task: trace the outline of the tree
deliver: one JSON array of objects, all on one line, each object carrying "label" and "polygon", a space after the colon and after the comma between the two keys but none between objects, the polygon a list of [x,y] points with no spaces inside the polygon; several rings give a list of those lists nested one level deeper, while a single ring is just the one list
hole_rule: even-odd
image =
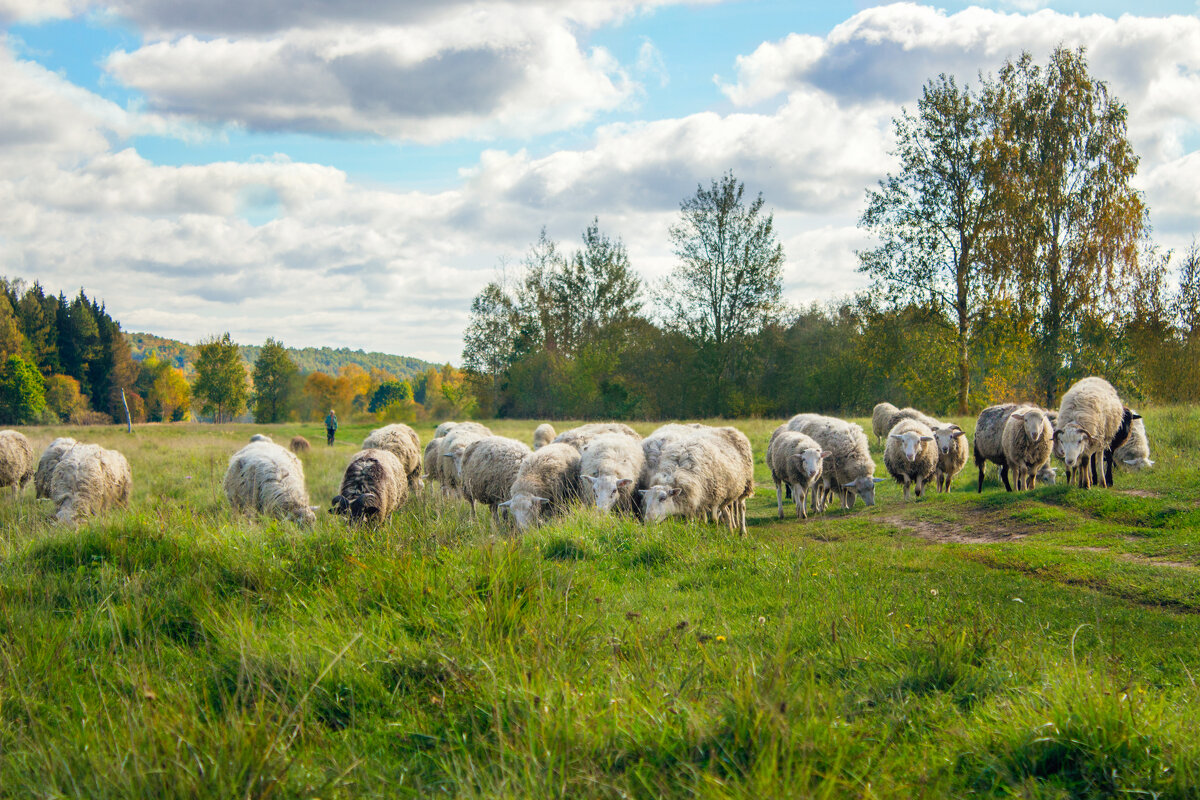
[{"label": "tree", "polygon": [[970,343],[973,322],[983,301],[986,239],[992,228],[996,195],[987,174],[988,119],[975,95],[966,87],[960,89],[953,78],[943,74],[924,86],[915,118],[905,111],[894,123],[900,172],[881,181],[878,190],[869,191],[867,208],[859,224],[882,240],[877,248],[859,253],[861,271],[871,276],[884,295],[896,305],[930,301],[949,310],[948,318],[938,314],[931,319],[944,321],[955,333],[958,414],[967,414],[971,372]]},{"label": "tree", "polygon": [[87,401],[81,394],[78,381],[68,376],[54,375],[45,379],[45,398],[47,407],[63,422],[68,422],[79,413],[87,409]]},{"label": "tree", "polygon": [[514,303],[498,282],[490,282],[472,301],[468,326],[464,334],[463,364],[466,369],[490,380],[491,402],[495,403],[499,393],[500,377],[509,366],[514,355],[517,329],[516,309]]},{"label": "tree", "polygon": [[284,420],[289,410],[298,368],[281,342],[269,337],[264,344],[255,363],[253,372],[254,390],[254,413],[255,421],[261,423],[276,423]]},{"label": "tree", "polygon": [[165,422],[179,421],[185,418],[191,401],[191,390],[182,371],[176,368],[169,362],[150,355],[142,362],[137,384],[138,393],[144,398],[147,417],[152,420]]},{"label": "tree", "polygon": [[368,410],[371,414],[385,411],[388,407],[394,404],[413,402],[414,398],[412,387],[408,380],[402,381],[391,381],[380,384],[372,394],[369,403]]},{"label": "tree", "polygon": [[44,380],[39,370],[33,365],[16,355],[10,355],[0,369],[0,424],[26,424],[37,421],[46,406]]},{"label": "tree", "polygon": [[1084,50],[1059,47],[1054,50],[1045,69],[1037,66],[1028,52],[1005,64],[996,80],[987,87],[985,99],[995,126],[989,149],[991,179],[999,195],[997,235],[990,238],[992,258],[1037,322],[1039,385],[1046,405],[1051,407],[1061,386],[1072,376],[1064,366],[1068,340],[1088,316],[1104,312],[1103,301],[1112,300],[1128,276],[1138,268],[1138,246],[1147,230],[1146,211],[1141,195],[1131,186],[1139,162],[1126,136],[1127,110],[1120,101],[1110,95],[1106,84],[1090,76]]},{"label": "tree", "polygon": [[203,412],[214,414],[214,422],[228,421],[240,415],[245,410],[247,391],[247,377],[238,346],[232,342],[230,335],[227,331],[221,336],[203,340],[197,345],[196,378],[193,387],[194,396],[202,403]]},{"label": "tree", "polygon": [[681,219],[669,232],[676,256],[681,260],[668,279],[664,291],[670,322],[700,347],[710,387],[709,413],[722,414],[725,410],[727,375],[740,353],[746,350],[747,340],[779,315],[782,290],[783,249],[775,237],[772,214],[763,212],[765,202],[761,194],[747,205],[744,184],[730,173],[712,181],[709,188],[699,185],[695,194],[681,202]]}]

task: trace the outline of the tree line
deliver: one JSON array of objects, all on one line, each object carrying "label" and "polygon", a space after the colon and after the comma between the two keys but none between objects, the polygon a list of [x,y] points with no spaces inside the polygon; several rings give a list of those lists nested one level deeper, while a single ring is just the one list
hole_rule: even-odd
[{"label": "tree line", "polygon": [[1200,393],[1200,255],[1195,244],[1180,258],[1153,245],[1145,199],[1132,185],[1139,161],[1127,137],[1127,108],[1089,71],[1085,51],[1058,47],[1043,66],[1025,52],[973,87],[944,74],[926,83],[914,113],[904,110],[895,120],[897,170],[868,191],[860,225],[877,243],[857,256],[871,288],[834,302],[797,309],[781,303],[784,254],[762,195],[754,196],[729,172],[682,200],[678,220],[668,232],[677,263],[666,280],[650,288],[633,269],[622,242],[600,231],[598,219],[583,233],[581,246],[568,254],[543,231],[519,266],[485,287],[473,301],[462,354],[482,410],[502,416],[650,418],[792,414],[796,408],[863,413],[882,398],[939,412],[968,413],[995,402],[1022,399],[1052,404],[1068,384],[1087,374],[1105,374],[1126,396],[1144,401],[1190,401]]}]

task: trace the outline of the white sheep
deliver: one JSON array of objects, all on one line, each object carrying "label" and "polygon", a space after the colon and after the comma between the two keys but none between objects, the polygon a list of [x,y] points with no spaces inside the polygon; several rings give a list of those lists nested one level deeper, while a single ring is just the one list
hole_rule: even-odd
[{"label": "white sheep", "polygon": [[813,494],[814,510],[816,506],[816,496],[824,460],[832,455],[831,451],[825,450],[810,436],[779,426],[767,449],[766,462],[770,470],[776,491],[778,515],[782,519],[784,515],[783,509],[784,485],[790,486],[798,517],[807,518],[807,500],[810,488]]},{"label": "white sheep", "polygon": [[519,531],[540,523],[541,518],[563,513],[571,503],[579,499],[581,492],[580,468],[582,459],[580,452],[570,445],[559,443],[550,443],[527,455],[521,462],[509,493],[509,499],[498,505],[508,509]]},{"label": "white sheep", "polygon": [[439,478],[442,482],[444,494],[452,496],[461,493],[457,463],[468,446],[478,440],[493,435],[487,427],[475,422],[462,422],[455,425],[442,439],[440,447],[440,456],[443,460],[439,469]]},{"label": "white sheep", "polygon": [[441,438],[447,435],[459,423],[452,421],[446,421],[439,424],[435,430],[434,438]]},{"label": "white sheep", "polygon": [[1002,435],[1002,446],[1006,462],[1013,472],[1017,491],[1035,489],[1038,473],[1050,462],[1054,435],[1052,426],[1044,411],[1034,406],[1023,406],[1009,413]]},{"label": "white sheep", "polygon": [[541,423],[535,430],[533,436],[533,449],[537,450],[553,442],[557,434],[553,426],[548,423]]},{"label": "white sheep", "polygon": [[310,506],[304,477],[303,464],[294,453],[270,441],[257,441],[246,445],[231,457],[223,482],[225,494],[235,512],[244,513],[255,512],[280,519],[310,524],[315,521],[314,507]]},{"label": "white sheep", "polygon": [[367,448],[355,453],[346,467],[338,493],[331,501],[330,513],[349,516],[352,521],[376,521],[385,518],[401,506],[409,497],[410,485],[404,464],[389,450],[378,448]]},{"label": "white sheep", "polygon": [[868,440],[860,425],[835,418],[812,414],[800,414],[789,420],[788,427],[810,436],[831,453],[823,465],[822,488],[818,511],[822,511],[835,493],[842,498],[843,509],[852,509],[858,496],[868,507],[875,504],[875,486],[884,479],[874,477],[875,463],[870,453]]},{"label": "white sheep", "polygon": [[953,478],[964,468],[969,456],[969,445],[965,432],[957,425],[943,425],[933,429],[935,444],[938,454],[938,462],[935,474],[937,492],[950,493]]},{"label": "white sheep", "polygon": [[736,510],[744,501],[747,483],[753,484],[753,464],[746,464],[738,446],[732,444],[729,437],[698,429],[692,435],[668,439],[660,452],[656,470],[649,480],[650,486],[642,491],[646,521],[660,521],[671,514],[700,519],[725,519],[732,530],[738,527],[745,536],[745,518]]},{"label": "white sheep", "polygon": [[626,424],[613,422],[614,423],[591,423],[579,426],[560,433],[552,440],[556,443],[564,443],[570,445],[582,451],[583,446],[597,436],[605,434],[616,433],[628,436],[639,442],[643,439],[636,431]]},{"label": "white sheep", "polygon": [[899,413],[900,409],[889,402],[881,402],[874,406],[872,413],[872,427],[874,435],[877,437],[877,443],[881,444],[883,439],[890,430],[890,424],[893,416]]},{"label": "white sheep", "polygon": [[60,523],[75,524],[83,517],[101,513],[111,508],[128,506],[132,486],[132,476],[128,462],[121,453],[92,444],[76,444],[63,453],[53,471],[50,484],[50,495],[56,507],[56,518]]},{"label": "white sheep", "polygon": [[613,510],[629,513],[634,510],[634,495],[643,470],[645,459],[642,443],[626,435],[609,433],[595,437],[583,448],[580,469],[584,499],[592,502],[601,513]]},{"label": "white sheep", "polygon": [[885,468],[894,479],[903,485],[905,501],[909,499],[910,489],[915,489],[916,498],[920,499],[926,482],[935,475],[938,460],[932,431],[926,424],[914,419],[904,419],[895,425],[889,433],[884,453]]},{"label": "white sheep", "polygon": [[39,459],[34,478],[35,492],[35,498],[51,498],[51,481],[54,469],[65,453],[77,444],[76,440],[70,437],[59,437],[52,441],[50,445],[44,450]]},{"label": "white sheep", "polygon": [[1076,482],[1082,488],[1089,488],[1094,481],[1106,486],[1112,475],[1103,470],[1096,476],[1097,461],[1105,456],[1122,426],[1131,422],[1131,415],[1127,418],[1126,411],[1115,389],[1105,380],[1096,376],[1078,380],[1064,395],[1060,404],[1054,436],[1061,446],[1064,462],[1068,470],[1067,483]]},{"label": "white sheep", "polygon": [[500,503],[510,499],[511,489],[523,460],[534,451],[524,443],[507,437],[489,436],[477,439],[464,449],[451,454],[456,466],[458,484],[474,515],[476,503],[485,503],[490,507],[494,521],[499,522],[498,510]]},{"label": "white sheep", "polygon": [[14,430],[2,430],[0,434],[0,487],[12,486],[14,496],[18,496],[25,486],[34,478],[35,472],[34,450],[26,435]]},{"label": "white sheep", "polygon": [[1114,450],[1113,460],[1124,467],[1135,471],[1153,467],[1155,462],[1150,459],[1150,450],[1143,419],[1137,418],[1132,420],[1128,437],[1125,441]]},{"label": "white sheep", "polygon": [[386,449],[398,458],[404,469],[410,493],[414,494],[422,490],[421,473],[422,451],[418,434],[409,426],[402,423],[395,423],[371,431],[362,443],[362,449]]}]

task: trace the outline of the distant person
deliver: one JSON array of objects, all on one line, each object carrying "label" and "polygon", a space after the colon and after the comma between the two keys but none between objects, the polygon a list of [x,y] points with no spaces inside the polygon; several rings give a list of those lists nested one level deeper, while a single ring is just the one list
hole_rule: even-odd
[{"label": "distant person", "polygon": [[325,419],[325,423],[327,434],[327,445],[332,446],[334,443],[335,436],[338,425],[338,421],[334,410],[331,408]]}]

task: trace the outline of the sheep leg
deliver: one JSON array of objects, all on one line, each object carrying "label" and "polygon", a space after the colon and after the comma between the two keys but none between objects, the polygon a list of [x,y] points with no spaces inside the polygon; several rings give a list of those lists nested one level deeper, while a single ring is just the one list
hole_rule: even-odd
[{"label": "sheep leg", "polygon": [[740,532],[743,537],[748,536],[746,525],[746,516],[745,511],[746,507],[745,500],[739,500],[738,504],[740,523]]},{"label": "sheep leg", "polygon": [[1113,486],[1113,463],[1114,453],[1112,449],[1106,449],[1104,453],[1105,469],[1105,476],[1106,486],[1111,487]]},{"label": "sheep leg", "polygon": [[910,498],[910,484],[908,480],[904,480],[904,500],[907,502]]},{"label": "sheep leg", "polygon": [[1000,476],[1006,491],[1010,492],[1013,491],[1009,479],[1009,468],[1006,462],[1000,466]]},{"label": "sheep leg", "polygon": [[784,515],[783,508],[782,509],[783,499],[782,482],[776,481],[775,483],[775,487],[777,498],[778,519],[783,519]]},{"label": "sheep leg", "polygon": [[915,495],[918,500],[922,497],[924,488],[924,477],[918,476],[916,480],[915,491]]},{"label": "sheep leg", "polygon": [[796,506],[797,518],[807,519],[807,487],[802,487],[798,484],[793,486],[793,496],[796,501]]}]

